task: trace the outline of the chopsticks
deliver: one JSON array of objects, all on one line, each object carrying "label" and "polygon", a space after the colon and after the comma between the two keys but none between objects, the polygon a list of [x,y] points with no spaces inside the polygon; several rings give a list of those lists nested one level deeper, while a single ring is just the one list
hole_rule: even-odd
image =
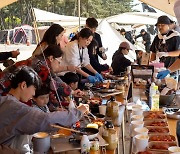
[{"label": "chopsticks", "polygon": [[72,132],[81,133],[83,132],[80,132],[80,131],[69,128],[63,127],[55,124],[51,124],[51,127],[62,129],[71,131]]}]

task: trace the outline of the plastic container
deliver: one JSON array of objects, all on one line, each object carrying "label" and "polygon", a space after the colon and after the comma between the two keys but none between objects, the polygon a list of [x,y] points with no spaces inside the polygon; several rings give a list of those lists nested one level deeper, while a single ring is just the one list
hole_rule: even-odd
[{"label": "plastic container", "polygon": [[151,111],[158,111],[159,109],[159,100],[160,94],[158,90],[158,86],[154,86],[153,89],[153,91],[151,93]]},{"label": "plastic container", "polygon": [[90,151],[90,143],[87,135],[83,135],[81,141],[81,154],[88,154]]}]

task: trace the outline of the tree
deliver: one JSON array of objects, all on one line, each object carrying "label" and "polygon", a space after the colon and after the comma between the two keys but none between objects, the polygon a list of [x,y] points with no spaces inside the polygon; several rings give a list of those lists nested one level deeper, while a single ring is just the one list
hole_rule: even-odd
[{"label": "tree", "polygon": [[[25,24],[32,25],[33,20],[31,12],[31,8],[35,7],[44,10],[52,12],[59,14],[65,15],[78,16],[78,10],[77,3],[78,5],[78,0],[18,0],[18,2],[12,4],[1,9],[0,11],[1,29],[7,29],[14,28],[14,26],[20,26],[18,25]],[[134,0],[81,0],[81,16],[84,17],[89,17],[89,16],[97,18],[102,18],[126,12],[134,11],[132,10],[132,6],[131,2]],[[14,17],[21,19],[19,20],[13,20]],[[6,23],[5,21],[6,18]]]}]

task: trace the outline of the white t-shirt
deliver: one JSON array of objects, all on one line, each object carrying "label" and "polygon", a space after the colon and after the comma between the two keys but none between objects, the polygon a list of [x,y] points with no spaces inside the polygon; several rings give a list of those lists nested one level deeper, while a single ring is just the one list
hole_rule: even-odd
[{"label": "white t-shirt", "polygon": [[[61,62],[65,65],[71,65],[78,66],[82,65],[84,67],[88,65],[89,63],[90,65],[89,53],[88,55],[88,50],[87,48],[83,48],[79,49],[78,44],[78,40],[74,40],[74,41],[68,43],[66,47],[64,49],[64,53],[62,61],[64,62]],[[81,61],[82,58],[82,63]]]}]

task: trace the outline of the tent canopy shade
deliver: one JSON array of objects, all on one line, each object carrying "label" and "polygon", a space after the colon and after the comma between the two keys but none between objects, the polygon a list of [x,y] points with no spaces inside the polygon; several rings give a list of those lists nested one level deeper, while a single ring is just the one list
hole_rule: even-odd
[{"label": "tent canopy shade", "polygon": [[[34,10],[35,15],[37,23],[38,22],[77,22],[79,21],[79,17],[71,16],[61,15],[57,14],[42,10],[35,8],[33,8]],[[86,19],[87,18],[82,18],[80,19],[85,21]]]},{"label": "tent canopy shade", "polygon": [[[118,15],[107,17],[106,20],[110,23],[114,23],[112,22],[123,24],[144,24],[155,25],[155,24],[157,21],[157,19],[160,15],[157,13],[152,13],[146,12],[148,13],[142,12],[126,12],[128,13],[123,13]],[[130,19],[132,20],[129,20]]]},{"label": "tent canopy shade", "polygon": [[0,0],[0,9],[8,5],[17,1],[18,0]]},{"label": "tent canopy shade", "polygon": [[173,9],[174,5],[174,4],[176,0],[139,0],[149,5],[162,11],[173,16],[175,16]]}]

